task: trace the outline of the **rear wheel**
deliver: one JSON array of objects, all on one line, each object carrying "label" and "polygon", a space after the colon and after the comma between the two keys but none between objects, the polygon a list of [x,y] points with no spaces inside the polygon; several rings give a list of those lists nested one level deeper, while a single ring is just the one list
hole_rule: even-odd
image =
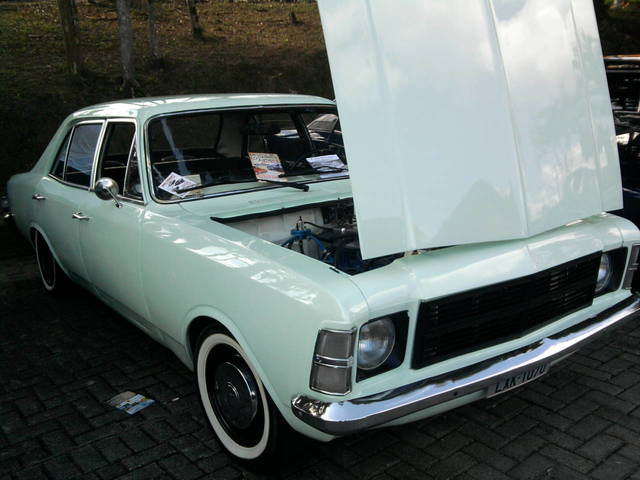
[{"label": "rear wheel", "polygon": [[46,241],[40,232],[36,231],[34,235],[34,245],[36,254],[36,258],[42,283],[46,291],[53,293],[58,293],[68,288],[69,280],[58,264]]},{"label": "rear wheel", "polygon": [[264,471],[271,471],[277,468],[279,462],[282,458],[282,435],[287,427],[270,398],[250,361],[238,343],[229,335],[212,329],[204,332],[200,339],[197,355],[196,370],[196,378],[201,400],[207,417],[218,439],[227,452],[253,469]]}]

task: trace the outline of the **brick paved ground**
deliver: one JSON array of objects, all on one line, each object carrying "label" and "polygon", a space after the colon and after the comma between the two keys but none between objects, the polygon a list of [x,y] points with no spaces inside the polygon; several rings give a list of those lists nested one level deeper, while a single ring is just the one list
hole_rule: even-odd
[{"label": "brick paved ground", "polygon": [[[244,470],[221,451],[202,416],[189,372],[174,356],[85,292],[59,300],[42,292],[29,250],[7,240],[6,229],[0,226],[0,479],[135,479],[260,478]],[[388,478],[551,479],[640,479],[640,325],[618,331],[615,338],[600,342],[553,369],[548,376],[515,392],[471,405],[432,419],[407,426],[376,431],[326,444],[304,441],[299,444],[295,462],[285,467],[283,477],[294,479]],[[157,403],[132,417],[105,405],[105,400],[126,389],[157,399]]]}]

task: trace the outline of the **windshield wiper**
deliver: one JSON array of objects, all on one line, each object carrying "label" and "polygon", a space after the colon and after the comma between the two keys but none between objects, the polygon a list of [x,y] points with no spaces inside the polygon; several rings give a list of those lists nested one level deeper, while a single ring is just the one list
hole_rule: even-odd
[{"label": "windshield wiper", "polygon": [[246,183],[256,182],[257,181],[254,177],[253,179],[236,180],[228,181],[218,181],[210,182],[181,189],[176,189],[176,193],[183,193],[192,191],[197,190],[202,188],[206,188],[219,185],[231,184]]},{"label": "windshield wiper", "polygon": [[259,181],[263,181],[265,182],[283,186],[287,186],[305,191],[305,192],[309,190],[309,186],[303,183],[293,182],[283,182],[274,180],[270,180],[258,179],[254,178],[252,179],[239,180],[231,181],[220,181],[210,182],[181,189],[177,189],[175,193],[184,193],[204,188],[220,185],[232,184],[245,183],[251,183]]},{"label": "windshield wiper", "polygon": [[316,168],[307,168],[292,170],[287,173],[280,174],[279,177],[284,178],[282,177],[296,176],[305,174],[330,173],[336,173],[346,171],[348,171],[348,167],[335,167],[327,165]]},{"label": "windshield wiper", "polygon": [[306,184],[297,182],[293,182],[272,180],[260,179],[260,181],[278,185],[285,187],[290,187],[298,189],[306,192],[309,191],[309,186]]}]

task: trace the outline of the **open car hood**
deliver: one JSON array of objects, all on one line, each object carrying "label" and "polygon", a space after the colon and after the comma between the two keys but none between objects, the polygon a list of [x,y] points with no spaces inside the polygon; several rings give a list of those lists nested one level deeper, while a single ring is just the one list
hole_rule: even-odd
[{"label": "open car hood", "polygon": [[612,114],[592,0],[318,0],[350,169],[362,254],[366,258],[424,248],[527,237],[605,211],[622,208],[621,185]]}]

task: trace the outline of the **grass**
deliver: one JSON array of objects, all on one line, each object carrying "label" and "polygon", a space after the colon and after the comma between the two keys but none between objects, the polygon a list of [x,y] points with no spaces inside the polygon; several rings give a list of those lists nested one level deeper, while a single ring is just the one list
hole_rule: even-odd
[{"label": "grass", "polygon": [[[197,4],[205,34],[203,41],[191,38],[189,18],[183,0],[161,0],[158,4],[160,49],[165,59],[161,68],[153,66],[149,55],[146,10],[133,9],[137,77],[140,84],[134,96],[228,92],[300,92],[332,97],[333,92],[317,7],[314,3],[229,3],[225,0],[209,0]],[[0,148],[0,192],[10,175],[26,169],[35,162],[63,118],[70,112],[93,103],[129,97],[132,92],[119,90],[121,82],[115,7],[111,0],[97,0],[97,5],[78,0],[82,47],[88,72],[80,81],[72,81],[67,77],[62,34],[55,0],[45,0],[29,2],[0,0]],[[640,52],[640,0],[629,0],[622,9],[610,10],[609,16],[600,23],[604,54]],[[293,25],[290,16],[292,10],[302,24]],[[145,0],[133,0],[143,5]]]}]

